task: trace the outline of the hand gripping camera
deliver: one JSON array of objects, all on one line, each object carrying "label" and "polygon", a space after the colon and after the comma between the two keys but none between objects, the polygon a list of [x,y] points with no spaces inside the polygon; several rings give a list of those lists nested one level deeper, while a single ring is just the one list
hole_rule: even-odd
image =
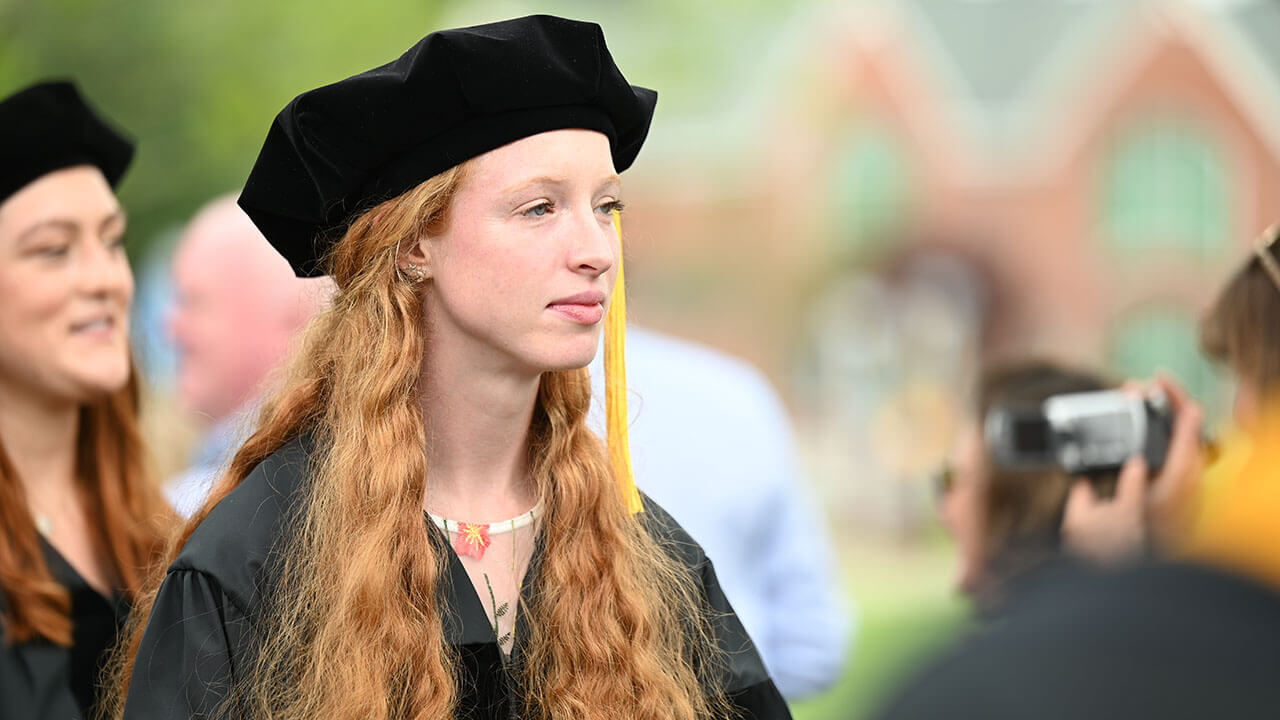
[{"label": "hand gripping camera", "polygon": [[993,462],[1001,468],[1016,471],[1043,470],[1057,467],[1071,475],[1088,475],[1117,470],[1133,455],[1142,453],[1153,476],[1163,466],[1172,435],[1173,412],[1164,394],[1143,397],[1119,390],[1054,395],[1038,406],[996,407],[984,419],[984,436]]}]

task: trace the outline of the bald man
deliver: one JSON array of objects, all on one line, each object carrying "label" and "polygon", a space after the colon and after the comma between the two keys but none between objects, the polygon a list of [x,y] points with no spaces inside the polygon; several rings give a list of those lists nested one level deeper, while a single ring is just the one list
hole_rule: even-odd
[{"label": "bald man", "polygon": [[177,389],[181,407],[207,421],[209,428],[190,468],[171,485],[169,497],[178,511],[188,516],[198,508],[213,480],[239,444],[269,375],[280,366],[300,331],[330,297],[332,285],[330,279],[297,279],[286,260],[274,250],[230,196],[215,199],[198,212],[184,232],[175,251],[172,267],[175,301],[169,319],[169,329],[178,352]]}]

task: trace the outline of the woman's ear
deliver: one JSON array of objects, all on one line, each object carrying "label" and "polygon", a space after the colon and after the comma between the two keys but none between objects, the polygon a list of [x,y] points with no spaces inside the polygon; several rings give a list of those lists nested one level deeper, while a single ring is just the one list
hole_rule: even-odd
[{"label": "woman's ear", "polygon": [[424,237],[420,237],[403,246],[398,254],[397,261],[398,268],[407,276],[417,282],[423,281],[431,277],[432,271],[427,239]]}]

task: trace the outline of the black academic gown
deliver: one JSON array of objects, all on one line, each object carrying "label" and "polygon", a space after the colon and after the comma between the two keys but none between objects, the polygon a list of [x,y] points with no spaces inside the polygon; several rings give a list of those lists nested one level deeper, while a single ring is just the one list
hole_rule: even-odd
[{"label": "black academic gown", "polygon": [[876,716],[882,720],[920,720],[940,718],[995,720],[1077,720],[1176,720],[1280,718],[1280,595],[1270,588],[1223,571],[1187,564],[1150,564],[1115,572],[1092,572],[1080,567],[1040,575],[1011,596],[1006,607],[980,630],[923,668]]},{"label": "black academic gown", "polygon": [[[54,579],[69,590],[72,602],[73,646],[64,648],[43,640],[0,646],[0,720],[68,720],[87,717],[96,695],[102,667],[126,616],[127,606],[119,596],[105,598],[92,588],[56,550],[42,539],[41,543],[47,565]],[[0,614],[5,600],[0,595]]]},{"label": "black academic gown", "polygon": [[[277,557],[273,555],[297,514],[308,466],[308,442],[300,439],[287,444],[254,469],[240,486],[223,500],[197,529],[170,568],[154,605],[134,668],[125,714],[129,720],[154,720],[211,716],[225,700],[229,688],[246,669],[265,602],[269,600]],[[462,565],[447,541],[424,516],[424,528],[448,557],[449,578],[440,591],[454,621],[445,622],[446,641],[455,647],[459,659],[458,718],[517,718],[521,708],[518,686],[506,671],[489,618]],[[720,614],[716,633],[729,658],[722,686],[745,720],[789,718],[789,711],[718,585],[713,568],[696,543],[660,508],[646,498],[645,525],[673,542],[669,544],[701,582],[712,608]],[[523,598],[526,603],[537,602],[541,548],[537,545],[524,582]],[[517,662],[527,639],[527,629],[518,621],[511,661]]]}]

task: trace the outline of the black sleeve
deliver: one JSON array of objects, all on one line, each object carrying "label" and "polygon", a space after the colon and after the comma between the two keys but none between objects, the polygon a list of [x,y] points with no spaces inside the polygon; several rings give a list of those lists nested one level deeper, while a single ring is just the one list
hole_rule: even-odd
[{"label": "black sleeve", "polygon": [[720,586],[711,561],[703,557],[700,576],[714,619],[714,631],[725,657],[725,676],[722,687],[738,717],[744,720],[789,720],[791,716],[786,703],[766,670],[755,646],[730,605]]},{"label": "black sleeve", "polygon": [[205,573],[194,570],[171,570],[160,589],[143,637],[131,678],[124,716],[128,720],[141,720],[213,717],[227,698],[244,658],[250,631],[246,615],[224,592],[216,580]]},{"label": "black sleeve", "polygon": [[713,631],[724,657],[723,673],[719,681],[719,690],[725,693],[737,717],[743,720],[790,720],[791,716],[786,703],[767,671],[753,641],[741,623],[720,586],[712,563],[700,546],[661,506],[642,493],[644,512],[640,519],[648,532],[670,553],[689,569],[699,579],[713,618]]}]

